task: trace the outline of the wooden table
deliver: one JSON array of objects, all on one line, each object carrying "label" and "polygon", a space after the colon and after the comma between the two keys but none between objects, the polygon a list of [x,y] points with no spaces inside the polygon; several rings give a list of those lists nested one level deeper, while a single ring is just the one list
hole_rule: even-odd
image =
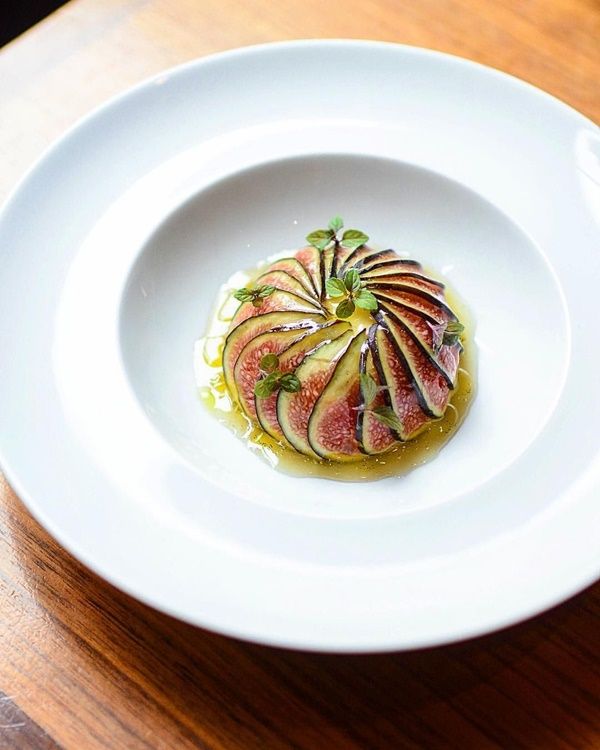
[{"label": "wooden table", "polygon": [[[143,606],[97,578],[56,545],[31,517],[8,486],[0,484],[0,748],[70,748],[77,750],[136,748],[303,748],[394,748],[600,748],[600,583],[554,611],[504,632],[456,646],[407,654],[345,657],[301,654],[248,645],[195,629]],[[513,73],[558,96],[600,122],[600,7],[596,0],[346,0],[343,4],[305,0],[75,0],[0,53],[0,194],[2,198],[41,150],[78,117],[118,91],[163,68],[197,56],[245,44],[303,37],[370,37],[430,47],[462,55]]]}]

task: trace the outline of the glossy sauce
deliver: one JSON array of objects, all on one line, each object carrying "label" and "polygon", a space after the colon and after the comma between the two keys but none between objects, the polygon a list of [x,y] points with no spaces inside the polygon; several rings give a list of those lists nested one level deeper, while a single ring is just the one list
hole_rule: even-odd
[{"label": "glossy sauce", "polygon": [[[194,357],[196,380],[201,401],[219,421],[230,429],[264,460],[277,469],[296,476],[307,476],[344,481],[369,481],[394,476],[404,475],[434,458],[456,432],[466,417],[475,394],[474,325],[468,312],[446,283],[446,299],[465,327],[463,338],[464,351],[461,355],[457,383],[444,416],[438,420],[430,422],[418,436],[408,442],[396,444],[387,452],[352,462],[342,463],[311,459],[280,444],[251,421],[231,399],[224,382],[222,370],[222,354],[229,323],[239,303],[231,296],[234,290],[250,284],[264,269],[265,263],[258,268],[234,274],[220,289],[215,312],[209,324],[207,334],[196,342]],[[372,319],[362,311],[351,321],[357,331],[368,326]]]}]

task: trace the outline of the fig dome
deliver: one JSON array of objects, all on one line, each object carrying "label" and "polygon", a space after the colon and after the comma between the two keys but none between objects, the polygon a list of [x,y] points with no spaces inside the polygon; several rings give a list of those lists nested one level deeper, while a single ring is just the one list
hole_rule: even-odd
[{"label": "fig dome", "polygon": [[461,352],[460,334],[462,327],[445,299],[444,285],[427,274],[418,262],[402,258],[392,249],[377,251],[365,244],[349,249],[336,241],[327,249],[308,246],[265,267],[250,288],[236,292],[240,304],[230,324],[223,354],[223,371],[228,390],[245,414],[271,436],[292,449],[313,458],[352,462],[387,450],[398,442],[412,439],[431,422],[444,416],[456,382]]}]

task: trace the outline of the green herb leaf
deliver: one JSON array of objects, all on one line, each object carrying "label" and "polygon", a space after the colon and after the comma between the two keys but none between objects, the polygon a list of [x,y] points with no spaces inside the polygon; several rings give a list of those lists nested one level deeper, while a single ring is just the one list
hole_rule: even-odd
[{"label": "green herb leaf", "polygon": [[279,358],[276,354],[272,353],[268,353],[261,358],[259,364],[260,369],[264,372],[270,373],[277,369],[279,362]]},{"label": "green herb leaf", "polygon": [[432,332],[432,347],[435,354],[439,352],[443,342],[443,335],[445,328],[445,324],[433,324],[428,321],[426,321]]},{"label": "green herb leaf", "polygon": [[340,278],[332,277],[326,280],[326,291],[330,297],[338,297],[346,295],[346,288],[343,281]]},{"label": "green herb leaf", "polygon": [[351,292],[355,292],[360,290],[361,282],[359,272],[355,269],[351,269],[345,274],[344,279],[344,284],[347,290]]},{"label": "green herb leaf", "polygon": [[461,335],[464,331],[464,325],[457,321],[447,323],[442,338],[442,344],[450,346],[456,344],[460,338]]},{"label": "green herb leaf", "polygon": [[301,384],[298,378],[295,374],[291,373],[286,373],[280,377],[279,382],[282,389],[288,392],[298,392],[301,388]]},{"label": "green herb leaf", "polygon": [[251,290],[246,288],[242,288],[233,293],[233,297],[238,300],[241,302],[245,302],[250,301],[253,297]]},{"label": "green herb leaf", "polygon": [[401,432],[401,423],[393,409],[388,406],[382,406],[370,411],[371,414],[380,422],[397,432]]},{"label": "green herb leaf", "polygon": [[252,302],[253,306],[258,307],[262,306],[262,300],[276,291],[276,287],[269,285],[263,285],[265,286],[260,286],[254,289],[243,288],[236,291],[233,296],[241,302]]},{"label": "green herb leaf", "polygon": [[258,380],[255,385],[254,392],[257,397],[262,398],[266,398],[272,394],[277,389],[279,380],[281,374],[279,371],[275,371],[263,378]]},{"label": "green herb leaf", "polygon": [[360,374],[360,388],[364,404],[367,408],[372,403],[376,396],[378,391],[378,387],[375,381],[371,375],[365,372]]},{"label": "green herb leaf", "polygon": [[337,305],[336,310],[336,315],[338,318],[345,319],[349,317],[354,313],[355,309],[355,305],[352,299],[345,299]]},{"label": "green herb leaf", "polygon": [[336,233],[343,227],[343,219],[339,215],[335,215],[329,222],[328,226],[330,230]]},{"label": "green herb leaf", "polygon": [[378,306],[377,300],[373,294],[369,291],[363,288],[354,298],[355,304],[359,307],[371,311],[377,310]]},{"label": "green herb leaf", "polygon": [[260,398],[266,398],[270,396],[273,391],[271,384],[266,378],[258,380],[255,385],[254,390],[255,395]]},{"label": "green herb leaf", "polygon": [[341,244],[344,248],[355,249],[363,245],[368,241],[369,237],[359,230],[349,229],[344,232],[340,245]]},{"label": "green herb leaf", "polygon": [[335,234],[331,229],[320,229],[312,232],[306,236],[306,241],[321,251],[327,247],[334,238]]}]

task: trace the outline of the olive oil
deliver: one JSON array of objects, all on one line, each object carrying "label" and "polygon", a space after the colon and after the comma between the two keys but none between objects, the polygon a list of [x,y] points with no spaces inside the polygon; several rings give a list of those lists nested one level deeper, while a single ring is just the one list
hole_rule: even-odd
[{"label": "olive oil", "polygon": [[[461,357],[456,386],[445,414],[441,419],[428,423],[424,430],[413,439],[403,443],[397,443],[387,452],[352,462],[342,463],[311,459],[276,441],[248,418],[231,398],[225,385],[222,369],[222,355],[229,324],[239,303],[232,297],[233,290],[249,284],[265,268],[263,263],[259,268],[235,274],[220,290],[215,311],[208,327],[207,334],[196,342],[194,360],[196,379],[200,399],[206,408],[223,424],[246,443],[247,447],[275,468],[296,476],[317,477],[342,481],[368,481],[406,474],[433,459],[457,431],[467,414],[475,394],[474,326],[468,311],[446,284],[446,298],[465,327],[463,338],[464,350]],[[372,321],[365,311],[358,311],[349,321],[357,331],[367,327]]]}]

